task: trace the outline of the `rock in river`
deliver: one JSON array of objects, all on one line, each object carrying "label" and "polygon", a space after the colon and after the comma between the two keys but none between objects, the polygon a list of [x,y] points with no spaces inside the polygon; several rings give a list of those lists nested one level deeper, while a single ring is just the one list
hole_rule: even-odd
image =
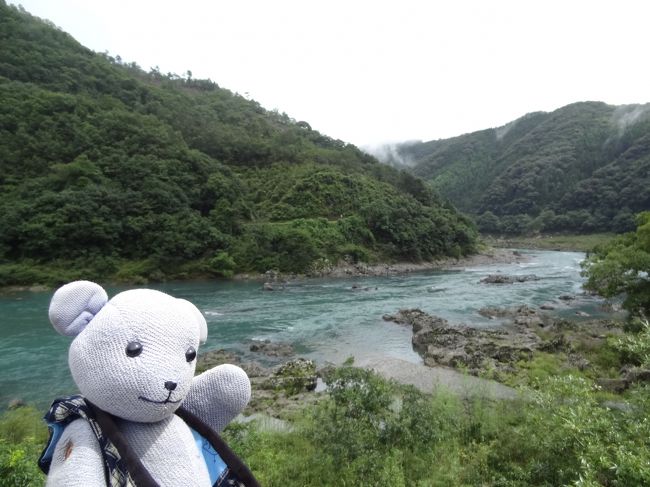
[{"label": "rock in river", "polygon": [[488,284],[510,284],[531,281],[536,281],[541,279],[537,275],[533,274],[523,275],[519,275],[491,274],[486,277],[480,280],[481,283]]},{"label": "rock in river", "polygon": [[265,384],[266,387],[274,389],[280,389],[284,390],[290,394],[295,394],[301,392],[315,390],[317,385],[317,376],[315,363],[311,360],[301,358],[297,358],[279,366]]},{"label": "rock in river", "polygon": [[384,319],[410,325],[413,331],[412,342],[414,348],[424,359],[425,364],[431,366],[439,365],[465,368],[472,374],[477,375],[484,369],[506,370],[519,360],[531,358],[533,350],[539,348],[540,340],[534,332],[526,327],[516,326],[493,328],[475,328],[462,325],[452,326],[445,319],[428,314],[418,309],[399,310],[395,316],[385,315]]},{"label": "rock in river", "polygon": [[249,347],[250,351],[262,353],[271,357],[287,357],[294,354],[294,350],[291,344],[280,342],[272,342],[269,340],[259,341],[261,340],[254,340]]}]

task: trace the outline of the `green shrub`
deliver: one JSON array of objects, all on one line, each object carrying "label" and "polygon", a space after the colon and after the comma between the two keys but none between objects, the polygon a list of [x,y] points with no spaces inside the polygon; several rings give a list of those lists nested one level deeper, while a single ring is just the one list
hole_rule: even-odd
[{"label": "green shrub", "polygon": [[371,261],[371,255],[369,251],[365,248],[359,245],[355,244],[346,244],[337,248],[337,253],[341,258],[348,259],[354,263],[363,262],[367,262]]},{"label": "green shrub", "polygon": [[650,367],[650,323],[646,320],[641,320],[637,318],[633,321],[639,322],[640,330],[635,334],[627,334],[618,338],[612,339],[612,345],[621,355],[622,363],[640,366]]},{"label": "green shrub", "polygon": [[0,418],[0,487],[16,487],[44,485],[44,477],[37,465],[37,461],[46,443],[48,435],[46,426],[42,419],[42,414],[33,407],[22,407],[5,412]]},{"label": "green shrub", "polygon": [[43,475],[37,465],[37,461],[42,451],[44,445],[35,443],[32,439],[27,439],[19,443],[12,444],[3,439],[0,439],[0,487],[27,487],[43,485],[45,480]]},{"label": "green shrub", "polygon": [[222,277],[229,278],[233,277],[235,270],[237,267],[235,260],[226,252],[220,252],[209,261],[209,267],[210,271]]},{"label": "green shrub", "polygon": [[572,485],[633,486],[650,485],[650,425],[647,420],[650,409],[650,391],[643,388],[633,390],[629,397],[630,407],[618,410],[602,406],[598,389],[587,379],[570,376],[551,376],[536,382],[536,389],[527,390],[520,401],[492,401],[480,398],[462,399],[438,387],[431,396],[414,389],[389,383],[369,371],[346,366],[339,369],[329,379],[329,397],[303,412],[288,429],[281,431],[260,431],[256,425],[230,426],[226,433],[232,445],[251,466],[264,485],[347,486],[351,485],[506,486],[510,487]]}]

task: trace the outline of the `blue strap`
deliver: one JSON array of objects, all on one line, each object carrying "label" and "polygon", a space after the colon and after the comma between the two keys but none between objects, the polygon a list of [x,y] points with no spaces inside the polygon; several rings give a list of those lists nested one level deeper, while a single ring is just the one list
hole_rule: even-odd
[{"label": "blue strap", "polygon": [[49,469],[56,446],[64,431],[67,424],[63,424],[54,422],[48,422],[47,424],[50,431],[50,437],[46,448],[41,455],[39,459],[39,466],[43,466],[47,465],[47,469]]},{"label": "blue strap", "polygon": [[[47,474],[49,469],[56,446],[68,424],[78,418],[82,418],[88,421],[99,442],[105,465],[107,481],[112,484],[114,479],[120,486],[129,479],[129,474],[125,466],[121,464],[122,460],[117,449],[103,433],[101,428],[93,416],[88,414],[89,406],[83,397],[77,395],[55,400],[45,417],[47,423],[50,430],[50,439],[38,462],[42,471]],[[237,478],[232,476],[231,471],[207,438],[198,433],[194,428],[190,427],[196,445],[202,455],[208,471],[211,485],[217,487],[229,485],[238,485],[232,483],[232,479]],[[119,475],[113,479],[113,474]]]},{"label": "blue strap", "polygon": [[211,486],[217,485],[217,482],[227,475],[227,466],[225,463],[212,446],[207,439],[202,436],[192,428],[191,431],[198,449],[202,454],[209,473]]}]

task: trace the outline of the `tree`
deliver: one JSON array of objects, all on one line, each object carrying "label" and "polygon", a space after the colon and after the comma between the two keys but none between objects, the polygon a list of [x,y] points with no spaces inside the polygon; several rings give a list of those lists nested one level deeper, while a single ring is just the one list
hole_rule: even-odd
[{"label": "tree", "polygon": [[477,216],[476,222],[479,229],[482,232],[490,234],[496,234],[500,233],[501,227],[500,221],[496,215],[490,211],[486,211],[478,217]]},{"label": "tree", "polygon": [[531,217],[526,214],[520,214],[516,215],[506,215],[501,218],[501,229],[502,233],[510,235],[516,235],[524,233],[529,228],[532,221]]},{"label": "tree", "polygon": [[596,249],[583,264],[583,274],[588,277],[585,287],[606,297],[610,297],[625,294],[624,307],[633,314],[641,314],[650,315],[650,212],[642,212],[637,217],[637,227],[636,231],[619,236],[604,246]]},{"label": "tree", "polygon": [[531,223],[529,230],[533,233],[537,233],[549,230],[553,228],[553,222],[556,216],[553,210],[546,209],[541,212]]},{"label": "tree", "polygon": [[[81,278],[131,280],[158,279],[274,269],[289,272],[305,272],[319,259],[337,260],[346,254],[358,259],[429,258],[473,251],[476,238],[472,225],[450,205],[444,205],[422,180],[384,165],[354,146],[319,133],[306,122],[297,122],[284,113],[266,111],[259,103],[223,89],[210,80],[194,79],[190,69],[181,76],[152,67],[148,74],[136,64],[93,53],[68,35],[0,0],[0,39],[12,39],[0,53],[0,284],[58,283]],[[363,209],[380,207],[369,215]]]}]

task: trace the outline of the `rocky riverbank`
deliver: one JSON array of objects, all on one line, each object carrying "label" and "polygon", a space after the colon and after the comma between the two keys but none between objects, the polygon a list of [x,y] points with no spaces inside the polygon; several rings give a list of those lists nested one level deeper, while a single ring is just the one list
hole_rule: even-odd
[{"label": "rocky riverbank", "polygon": [[412,346],[422,357],[425,364],[431,367],[449,367],[462,370],[472,375],[493,378],[507,383],[509,378],[532,367],[531,363],[540,353],[552,358],[544,359],[559,370],[577,370],[593,378],[606,390],[618,392],[641,380],[650,379],[650,372],[630,367],[619,370],[607,370],[609,348],[607,344],[608,339],[622,334],[620,323],[607,319],[574,321],[560,318],[543,308],[533,308],[525,305],[511,308],[486,308],[479,310],[480,314],[487,317],[504,319],[506,322],[494,327],[480,328],[459,324],[451,324],[446,320],[426,313],[418,309],[404,309],[393,315],[385,315],[383,319],[412,328]]},{"label": "rocky riverbank", "polygon": [[[260,419],[266,427],[283,429],[288,427],[286,422],[305,407],[316,403],[326,397],[325,384],[336,366],[330,364],[318,369],[313,361],[302,358],[294,358],[272,367],[265,367],[255,362],[242,362],[236,354],[222,350],[208,351],[198,357],[197,374],[215,366],[225,363],[238,365],[244,369],[250,378],[252,391],[251,399],[239,420],[246,422],[251,419]],[[413,363],[390,357],[365,358],[354,366],[372,370],[386,379],[395,381],[400,384],[413,386],[425,393],[433,393],[439,386],[463,398],[481,397],[497,400],[510,400],[518,398],[520,394],[517,390],[492,380],[470,376],[463,372],[440,366],[431,367],[421,363]]]},{"label": "rocky riverbank", "polygon": [[[483,376],[486,370],[491,370],[494,378],[499,379],[499,374],[510,372],[519,360],[529,360],[533,351],[550,347],[532,331],[534,327],[547,328],[552,321],[547,315],[523,306],[515,309],[487,308],[481,311],[485,316],[512,317],[512,324],[491,329],[479,329],[464,325],[452,326],[447,321],[418,310],[402,310],[394,315],[387,315],[383,318],[413,328],[413,347],[422,355],[424,363],[418,364],[382,357],[360,362],[357,366],[372,369],[384,377],[415,386],[425,392],[432,392],[437,384],[464,397],[470,397],[477,394],[500,399],[510,399],[517,396],[516,391],[495,382],[476,377],[470,379],[466,375]],[[288,419],[297,410],[320,399],[332,365],[318,369],[313,361],[296,357],[290,344],[265,341],[252,341],[249,347],[250,351],[259,354],[264,361],[275,360],[276,365],[268,368],[255,361],[243,361],[234,353],[222,350],[210,351],[199,356],[197,373],[223,363],[230,363],[242,367],[250,377],[252,386],[252,397],[244,416],[260,415]]]},{"label": "rocky riverbank", "polygon": [[[650,371],[627,366],[619,370],[609,368],[611,349],[607,341],[623,333],[618,322],[602,319],[567,320],[556,315],[549,306],[532,307],[524,305],[510,308],[488,307],[478,310],[480,315],[500,320],[499,324],[491,327],[456,324],[417,309],[403,309],[394,314],[384,315],[384,319],[412,329],[412,347],[422,356],[423,363],[412,363],[388,357],[367,358],[354,365],[372,369],[384,377],[414,386],[425,392],[433,392],[438,384],[463,397],[479,395],[496,399],[511,399],[518,396],[518,392],[507,385],[528,384],[538,372],[556,374],[566,371],[582,374],[595,380],[604,390],[618,393],[638,382],[650,382]],[[254,361],[243,362],[233,353],[221,350],[208,352],[199,356],[197,373],[222,363],[232,363],[244,368],[252,381],[252,398],[243,415],[290,419],[295,412],[322,399],[328,374],[333,366],[318,369],[313,361],[297,357],[289,344],[281,343],[252,341],[248,350],[259,354],[262,361],[275,360],[276,366],[268,367]]]},{"label": "rocky riverbank", "polygon": [[[425,365],[432,367],[443,366],[463,369],[473,375],[480,375],[487,370],[493,370],[497,372],[510,371],[519,360],[530,360],[534,351],[539,349],[542,343],[540,337],[527,326],[502,326],[491,328],[478,328],[465,325],[450,325],[447,320],[426,313],[418,309],[401,310],[394,315],[384,315],[384,320],[412,327],[412,346],[423,358]],[[518,323],[521,316],[530,317],[529,308],[522,307],[514,312]],[[532,323],[529,318],[526,323]]]},{"label": "rocky riverbank", "polygon": [[[502,248],[490,248],[473,255],[459,258],[448,257],[426,262],[362,263],[343,259],[337,263],[323,262],[305,274],[283,273],[274,270],[270,270],[262,274],[248,273],[235,274],[233,280],[248,280],[262,282],[264,291],[281,291],[286,283],[303,279],[329,277],[329,278],[366,277],[396,275],[435,270],[455,270],[483,265],[520,263],[528,260],[525,256],[515,250]],[[10,295],[22,292],[47,292],[54,288],[40,284],[32,285],[16,285],[0,287],[0,295]],[[140,285],[148,283],[148,280],[131,283]],[[126,284],[121,280],[118,284]],[[118,283],[108,281],[114,285]]]},{"label": "rocky riverbank", "polygon": [[482,235],[482,239],[484,243],[492,247],[511,248],[520,248],[540,250],[570,251],[583,252],[590,252],[598,245],[605,244],[613,238],[616,234],[606,233],[590,234],[549,234],[529,236],[504,236]]},{"label": "rocky riverbank", "polygon": [[[242,362],[238,356],[231,352],[223,350],[215,350],[201,354],[198,359],[196,373],[198,374],[213,367],[226,363],[239,366],[247,373],[251,381],[252,393],[251,399],[247,407],[243,412],[244,416],[261,415],[270,416],[278,418],[290,418],[293,412],[309,404],[316,402],[321,396],[317,388],[320,376],[326,373],[322,370],[318,371],[314,362],[303,358],[293,358],[272,367],[265,367],[256,362]],[[274,348],[271,343],[266,343],[266,349],[270,350]],[[285,349],[284,344],[277,344],[279,349]]]},{"label": "rocky riverbank", "polygon": [[454,270],[483,265],[519,263],[526,261],[526,257],[519,252],[508,249],[501,249],[493,248],[477,254],[456,259],[450,257],[429,262],[414,263],[410,262],[401,262],[389,264],[376,264],[354,263],[342,261],[336,265],[317,274],[320,277],[349,277],[394,275],[433,270]]},{"label": "rocky riverbank", "polygon": [[484,265],[522,263],[528,260],[526,256],[515,250],[499,248],[490,248],[474,255],[458,258],[449,257],[428,262],[403,262],[370,264],[361,262],[354,262],[344,259],[335,264],[326,262],[306,274],[285,274],[270,270],[262,274],[237,274],[234,279],[243,280],[251,280],[263,282],[263,289],[267,291],[281,290],[286,282],[315,277],[342,278],[366,277],[396,275],[435,270],[456,270]]}]

